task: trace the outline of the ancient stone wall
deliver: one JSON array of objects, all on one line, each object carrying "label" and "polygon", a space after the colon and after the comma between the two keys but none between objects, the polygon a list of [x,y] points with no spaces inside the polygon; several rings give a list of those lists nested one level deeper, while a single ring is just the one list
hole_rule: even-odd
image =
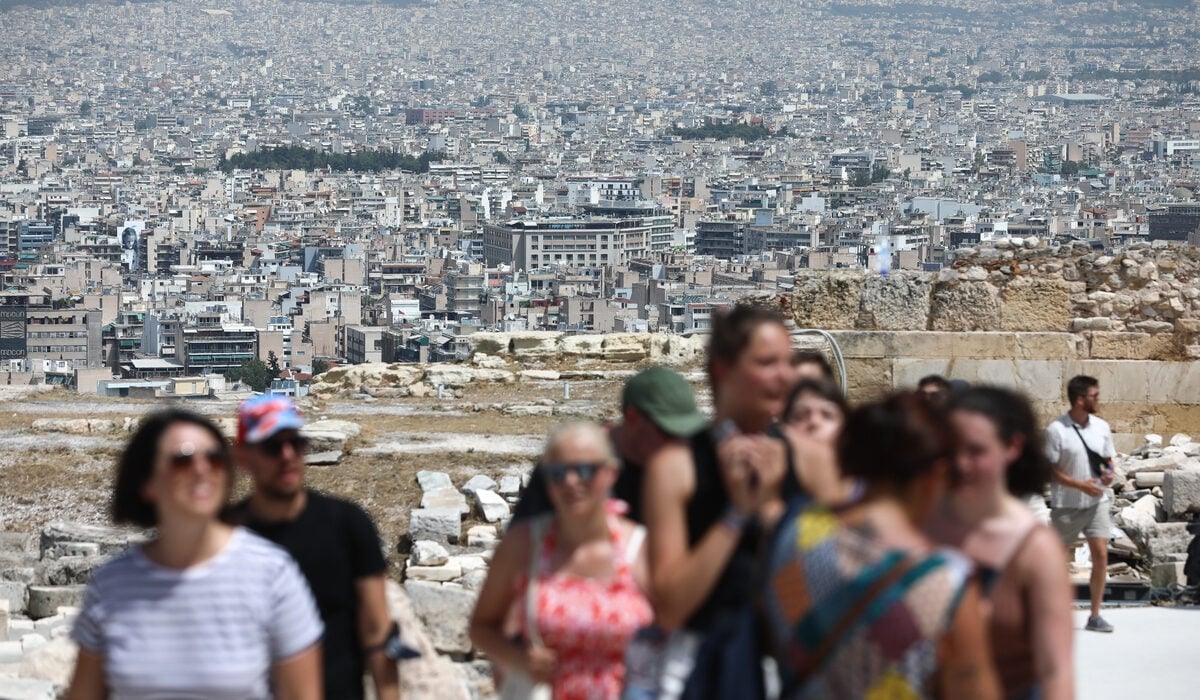
[{"label": "ancient stone wall", "polygon": [[975,332],[982,331],[1040,332],[1078,332],[1100,359],[1185,360],[1200,357],[1200,272],[1200,250],[1189,246],[1152,247],[1145,243],[1112,257],[1085,245],[1055,246],[1002,242],[958,251],[949,267],[937,273],[898,272],[886,277],[860,272],[811,272],[798,274],[790,306],[799,326],[846,330]]}]

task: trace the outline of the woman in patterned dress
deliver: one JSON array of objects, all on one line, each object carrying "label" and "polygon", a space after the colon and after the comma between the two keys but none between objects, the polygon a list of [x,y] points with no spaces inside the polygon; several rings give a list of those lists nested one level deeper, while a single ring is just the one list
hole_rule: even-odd
[{"label": "woman in patterned dress", "polygon": [[769,553],[764,609],[770,641],[780,668],[785,698],[968,698],[987,700],[998,698],[998,686],[991,663],[971,561],[955,551],[938,547],[919,530],[948,485],[955,446],[955,434],[946,419],[914,394],[901,394],[855,409],[847,417],[837,452],[844,475],[864,481],[862,499],[831,509],[806,496],[795,497],[777,529]]},{"label": "woman in patterned dress", "polygon": [[[601,426],[578,422],[559,429],[549,441],[539,468],[544,472],[555,513],[516,524],[505,534],[495,554],[471,622],[471,640],[500,667],[526,673],[535,681],[551,684],[555,700],[613,700],[620,696],[624,675],[623,654],[634,632],[652,621],[653,613],[644,591],[647,569],[642,528],[619,514],[619,503],[608,498],[617,476],[619,463]],[[514,603],[521,610],[520,621],[532,620],[536,628],[513,640],[505,635],[505,622]],[[525,607],[531,571],[536,571],[532,616]]]}]

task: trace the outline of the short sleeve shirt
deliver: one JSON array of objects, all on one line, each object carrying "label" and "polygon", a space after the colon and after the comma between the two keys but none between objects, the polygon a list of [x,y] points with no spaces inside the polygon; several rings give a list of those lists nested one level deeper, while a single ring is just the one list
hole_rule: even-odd
[{"label": "short sleeve shirt", "polygon": [[210,560],[182,571],[163,567],[147,558],[140,547],[123,552],[95,572],[86,590],[82,609],[72,631],[72,639],[83,649],[102,657],[109,697],[115,700],[164,700],[168,698],[270,699],[270,671],[274,664],[302,652],[321,640],[323,628],[310,591],[294,561],[280,548],[239,527],[223,550]]},{"label": "short sleeve shirt", "polygon": [[[1086,426],[1080,426],[1073,421],[1069,414],[1065,414],[1047,426],[1045,433],[1045,449],[1047,458],[1055,470],[1071,478],[1085,481],[1093,478],[1087,453],[1084,447],[1084,441],[1089,448],[1101,456],[1110,458],[1116,455],[1111,429],[1108,423],[1095,415],[1090,416]],[[1055,482],[1051,486],[1051,507],[1077,509],[1090,507],[1108,499],[1107,494],[1097,497],[1089,496],[1078,489],[1068,487]],[[1078,436],[1074,428],[1079,430]]]},{"label": "short sleeve shirt", "polygon": [[349,699],[364,697],[363,676],[365,669],[365,656],[358,638],[358,616],[359,604],[356,583],[361,578],[386,574],[386,564],[377,530],[369,515],[356,504],[309,490],[305,509],[295,520],[283,522],[258,521],[250,517],[245,503],[239,505],[240,515],[248,517],[244,525],[292,554],[311,589],[326,629],[323,653],[323,673],[326,697]]}]

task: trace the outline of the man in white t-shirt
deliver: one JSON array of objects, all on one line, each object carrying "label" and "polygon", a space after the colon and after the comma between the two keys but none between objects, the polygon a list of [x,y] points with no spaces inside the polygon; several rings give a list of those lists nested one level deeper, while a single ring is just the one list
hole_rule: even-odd
[{"label": "man in white t-shirt", "polygon": [[1107,547],[1112,527],[1109,509],[1108,486],[1113,479],[1112,462],[1115,452],[1110,426],[1095,414],[1098,408],[1100,395],[1098,379],[1081,374],[1071,379],[1066,387],[1071,410],[1047,426],[1045,437],[1046,454],[1054,468],[1051,486],[1051,523],[1068,548],[1072,547],[1080,533],[1084,534],[1090,551],[1092,566],[1090,581],[1091,609],[1086,630],[1112,633],[1113,627],[1100,616],[1107,571]]}]

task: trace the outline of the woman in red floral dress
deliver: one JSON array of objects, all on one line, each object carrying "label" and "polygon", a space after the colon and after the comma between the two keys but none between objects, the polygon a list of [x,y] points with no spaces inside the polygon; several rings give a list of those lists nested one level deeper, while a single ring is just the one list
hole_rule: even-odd
[{"label": "woman in red floral dress", "polygon": [[[550,438],[541,464],[555,509],[554,514],[513,525],[497,548],[471,623],[471,640],[499,667],[518,671],[552,686],[554,700],[616,700],[622,691],[624,650],[636,630],[651,623],[654,614],[644,591],[647,572],[641,527],[621,516],[619,503],[608,499],[619,465],[604,429],[589,423],[575,423],[562,428]],[[515,604],[524,627],[537,626],[514,639],[505,634],[506,622]],[[528,595],[531,573],[535,573],[532,595]],[[533,600],[532,616],[524,606]]]}]

